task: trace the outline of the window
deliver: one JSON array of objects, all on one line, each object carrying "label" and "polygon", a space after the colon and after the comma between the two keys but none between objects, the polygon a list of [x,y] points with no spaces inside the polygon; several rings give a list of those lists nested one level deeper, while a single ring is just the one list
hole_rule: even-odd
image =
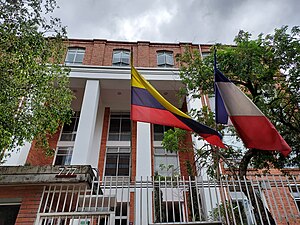
[{"label": "window", "polygon": [[66,64],[82,64],[83,62],[84,55],[85,53],[85,49],[83,48],[68,48],[67,55],[65,61]]},{"label": "window", "polygon": [[153,125],[154,135],[154,172],[160,174],[158,175],[167,176],[173,176],[177,174],[179,174],[179,165],[178,156],[177,152],[171,152],[166,150],[162,147],[161,142],[163,140],[164,134],[166,131],[173,128],[168,126],[156,125],[157,124]]},{"label": "window", "polygon": [[72,157],[75,140],[80,116],[80,111],[76,111],[72,117],[71,116],[71,120],[70,124],[64,124],[57,147],[56,156],[55,155],[54,165],[70,165]]},{"label": "window", "polygon": [[105,172],[105,176],[129,176],[130,164],[130,148],[128,147],[107,147],[106,154]]},{"label": "window", "polygon": [[112,65],[115,66],[129,66],[130,58],[130,51],[128,50],[114,50],[113,52],[113,56]]},{"label": "window", "polygon": [[126,202],[117,202],[116,206],[115,221],[115,225],[127,225],[127,209],[128,203]]},{"label": "window", "polygon": [[160,175],[163,176],[171,176],[178,175],[179,173],[179,163],[178,156],[177,152],[170,152],[166,150],[162,147],[154,147],[154,171]]},{"label": "window", "polygon": [[291,187],[291,194],[294,199],[295,203],[297,206],[299,213],[300,211],[300,186],[294,185]]},{"label": "window", "polygon": [[154,141],[162,141],[164,136],[164,132],[165,132],[170,129],[174,129],[173,128],[168,126],[156,125],[155,123],[154,128]]},{"label": "window", "polygon": [[169,51],[158,51],[157,54],[157,63],[158,67],[173,67],[174,65],[173,52]]},{"label": "window", "polygon": [[[253,208],[250,201],[248,199],[246,195],[242,192],[237,191],[235,192],[230,192],[230,195],[235,218],[237,220],[238,224],[254,224],[254,219]],[[241,218],[239,212],[239,210],[241,213]]]},{"label": "window", "polygon": [[71,123],[69,124],[64,124],[62,132],[60,137],[60,141],[75,141],[79,120],[80,114],[79,110],[78,112],[77,110],[71,118]]},{"label": "window", "polygon": [[73,146],[68,146],[64,147],[58,147],[57,149],[55,161],[54,165],[70,165],[73,151]]},{"label": "window", "polygon": [[20,208],[20,205],[0,205],[0,225],[14,225]]},{"label": "window", "polygon": [[127,114],[111,114],[110,121],[109,133],[108,138],[109,141],[130,141],[131,133],[131,127],[130,116]]},{"label": "window", "polygon": [[203,59],[209,56],[210,54],[210,52],[202,52],[202,59]]}]

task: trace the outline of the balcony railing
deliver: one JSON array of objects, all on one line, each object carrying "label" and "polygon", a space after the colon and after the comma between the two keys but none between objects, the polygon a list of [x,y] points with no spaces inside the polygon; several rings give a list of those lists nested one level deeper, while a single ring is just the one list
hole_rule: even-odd
[{"label": "balcony railing", "polygon": [[240,179],[227,176],[222,176],[219,180],[213,179],[204,180],[200,177],[158,177],[147,177],[137,178],[133,181],[123,178],[95,180],[89,185],[51,185],[45,186],[37,217],[36,224],[58,225],[67,224],[81,225],[86,224],[108,225],[117,224],[137,225],[148,224],[204,224],[249,225],[270,224],[285,225],[300,224],[300,215],[299,211],[300,203],[300,176],[264,176],[256,176]]}]

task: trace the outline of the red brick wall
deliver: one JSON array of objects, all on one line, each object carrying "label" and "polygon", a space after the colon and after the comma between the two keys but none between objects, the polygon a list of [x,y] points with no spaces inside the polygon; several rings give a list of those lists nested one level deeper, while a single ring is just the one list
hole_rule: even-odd
[{"label": "red brick wall", "polygon": [[[131,46],[133,49],[134,65],[137,67],[152,67],[157,68],[157,51],[165,50],[173,52],[175,67],[179,67],[179,63],[177,63],[175,59],[176,55],[184,52],[187,45],[191,49],[198,50],[200,46],[189,43],[152,43],[145,41],[133,42],[111,41],[103,40],[99,39],[89,40],[71,39],[66,42],[67,47],[81,47],[86,49],[83,63],[85,65],[112,66],[112,55],[114,49],[122,49],[131,50]],[[209,51],[209,45],[200,45],[203,52]]]},{"label": "red brick wall", "polygon": [[21,205],[17,219],[15,225],[30,225],[34,224],[40,201],[42,195],[43,187],[41,186],[15,186],[11,187],[7,186],[3,187],[4,186],[0,187],[0,198],[21,198],[22,200]]},{"label": "red brick wall", "polygon": [[[52,165],[54,157],[54,155],[52,156],[46,156],[45,151],[42,149],[35,147],[36,143],[34,140],[29,151],[27,158],[26,163],[31,165],[34,166],[48,165]],[[60,134],[60,128],[55,134],[50,137],[49,138],[49,144],[50,148],[55,149],[56,149]]]},{"label": "red brick wall", "polygon": [[100,179],[103,175],[104,169],[105,156],[106,152],[106,148],[107,138],[109,126],[110,108],[106,107],[105,109],[103,123],[101,142],[100,147],[100,151],[99,155],[98,164],[99,173]]},{"label": "red brick wall", "polygon": [[137,147],[136,149],[137,137],[137,122],[133,121],[132,124],[132,137],[131,142],[132,140],[131,147],[131,179],[134,180],[135,180],[136,174],[136,155]]}]

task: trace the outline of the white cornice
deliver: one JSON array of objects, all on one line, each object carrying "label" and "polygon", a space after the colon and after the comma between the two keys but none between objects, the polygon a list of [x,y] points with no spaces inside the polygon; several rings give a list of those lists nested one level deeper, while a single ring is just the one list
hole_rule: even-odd
[{"label": "white cornice", "polygon": [[[105,79],[109,79],[109,80],[113,79],[130,80],[130,67],[96,66],[73,65],[68,67],[71,69],[70,78],[94,79],[104,80]],[[140,68],[139,66],[138,70],[146,79],[153,80],[176,80],[180,81],[179,70],[174,68],[170,69],[171,68]]]}]

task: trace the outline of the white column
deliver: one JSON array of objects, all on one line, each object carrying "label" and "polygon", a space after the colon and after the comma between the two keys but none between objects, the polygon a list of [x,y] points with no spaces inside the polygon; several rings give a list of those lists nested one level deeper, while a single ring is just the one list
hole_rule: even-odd
[{"label": "white column", "polygon": [[86,82],[82,105],[80,115],[79,123],[76,136],[71,163],[71,165],[90,165],[89,158],[90,153],[91,155],[93,145],[93,141],[95,129],[99,101],[100,91],[100,84],[98,80],[87,80]]},{"label": "white column", "polygon": [[[151,130],[150,128],[151,124],[141,122],[137,122],[137,139],[136,162],[136,181],[141,181],[141,176],[143,181],[147,181],[147,175],[149,180],[151,180],[152,171],[151,166],[151,158],[152,160],[151,151]],[[145,187],[144,189],[137,188],[135,195],[135,207],[136,213],[135,211],[136,224],[149,224],[152,220],[152,194],[151,196],[152,191],[149,187],[148,191]],[[142,202],[140,201],[142,197]]]},{"label": "white column", "polygon": [[31,143],[27,142],[25,142],[25,143],[18,151],[16,150],[12,151],[14,152],[9,152],[10,155],[5,157],[5,162],[1,165],[4,166],[21,166],[25,165],[29,151],[31,147]]},{"label": "white column", "polygon": [[[189,95],[185,98],[187,98],[187,108],[189,112],[192,109],[196,109],[198,110],[202,108],[203,106],[203,105],[200,98],[193,98],[192,95]],[[205,143],[206,142],[202,139],[198,140],[198,138],[193,135],[192,136],[192,140],[194,143],[196,149],[199,149],[203,147]],[[197,170],[198,172],[197,176],[203,176],[201,177],[207,179],[207,168],[201,168],[201,170]]]}]

